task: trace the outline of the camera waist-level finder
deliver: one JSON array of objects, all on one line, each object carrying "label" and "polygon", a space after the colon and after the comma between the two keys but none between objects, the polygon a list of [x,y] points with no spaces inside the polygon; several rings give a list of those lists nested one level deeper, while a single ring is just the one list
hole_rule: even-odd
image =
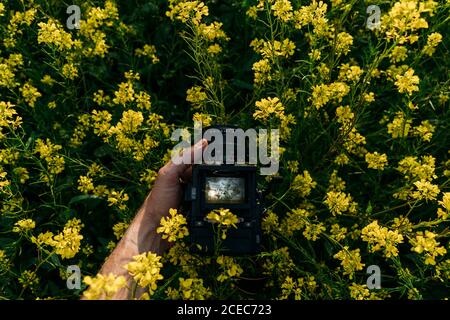
[{"label": "camera waist-level finder", "polygon": [[[192,179],[185,189],[185,198],[187,209],[187,218],[193,251],[197,248],[197,243],[201,248],[201,252],[210,253],[215,252],[215,233],[213,223],[206,219],[207,214],[215,209],[223,208],[228,209],[239,218],[236,228],[232,227],[228,228],[226,239],[222,241],[220,249],[222,253],[231,255],[252,254],[260,251],[261,237],[261,218],[263,209],[256,184],[256,166],[244,163],[226,163],[227,152],[225,135],[235,128],[227,126],[214,126],[209,128],[220,130],[223,136],[223,147],[221,151],[223,154],[222,163],[209,163],[204,158],[202,164],[193,164]],[[236,160],[238,143],[245,143],[245,150],[248,150],[248,140],[240,141],[235,139],[231,146],[228,139],[229,147],[234,148],[234,160]],[[210,140],[207,148],[213,147]],[[212,154],[214,157],[214,149],[211,149]],[[245,158],[248,159],[248,151]]]}]

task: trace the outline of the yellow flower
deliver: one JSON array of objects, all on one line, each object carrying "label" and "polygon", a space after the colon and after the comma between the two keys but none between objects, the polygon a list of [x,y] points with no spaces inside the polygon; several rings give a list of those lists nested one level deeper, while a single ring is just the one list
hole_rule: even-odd
[{"label": "yellow flower", "polygon": [[61,145],[54,144],[47,138],[45,142],[41,139],[37,139],[35,148],[34,153],[40,153],[40,158],[45,160],[47,164],[49,173],[54,174],[59,174],[64,170],[65,166],[65,161],[63,157],[57,154],[57,150],[58,151],[62,149]]},{"label": "yellow flower", "polygon": [[411,156],[407,156],[399,162],[397,169],[400,173],[404,174],[405,178],[412,181],[422,180],[424,179],[430,181],[438,177],[435,173],[435,163],[436,159],[432,156],[422,156],[420,160],[416,157]]},{"label": "yellow flower", "polygon": [[367,242],[370,246],[370,250],[373,252],[378,251],[383,249],[384,256],[387,258],[394,257],[398,256],[398,250],[396,246],[403,241],[403,236],[396,230],[389,230],[388,228],[379,226],[377,219],[362,229],[361,236],[362,240]]},{"label": "yellow flower", "polygon": [[169,0],[169,11],[166,12],[166,15],[172,20],[179,20],[184,23],[188,22],[192,22],[194,25],[198,25],[201,21],[203,16],[208,16],[209,12],[208,8],[203,2],[199,1],[185,1]]},{"label": "yellow flower", "polygon": [[186,300],[204,300],[210,297],[212,293],[209,288],[204,287],[203,283],[203,279],[199,279],[189,278],[185,279],[181,277],[179,278],[180,288],[179,290],[181,295],[179,298]]},{"label": "yellow flower", "polygon": [[368,153],[365,155],[365,159],[367,163],[369,168],[380,170],[384,170],[384,167],[388,164],[387,155],[385,154],[379,154],[379,153],[375,151],[374,153]]},{"label": "yellow flower", "polygon": [[213,22],[210,24],[205,24],[203,23],[198,26],[197,30],[201,37],[202,37],[209,42],[212,42],[218,40],[223,40],[228,41],[229,39],[223,30],[221,29],[223,24],[220,22]]},{"label": "yellow flower", "polygon": [[313,90],[311,95],[308,99],[317,110],[331,101],[336,101],[341,102],[343,98],[349,93],[350,89],[346,83],[342,82],[335,82],[328,85],[326,84],[321,84],[313,86]]},{"label": "yellow flower", "polygon": [[420,200],[435,200],[437,196],[440,192],[439,187],[424,179],[421,179],[423,180],[417,181],[413,184],[416,186],[417,190],[412,193],[412,197],[415,199]]},{"label": "yellow flower", "polygon": [[187,93],[186,101],[190,102],[194,109],[195,108],[201,108],[204,104],[204,103],[207,99],[207,94],[202,90],[204,89],[198,86],[194,86],[187,90],[186,95]]},{"label": "yellow flower", "polygon": [[392,63],[397,63],[403,61],[407,58],[408,49],[406,47],[402,46],[396,46],[392,51],[390,54],[390,59]]},{"label": "yellow flower", "polygon": [[419,83],[419,77],[416,75],[414,75],[414,69],[410,68],[402,75],[396,75],[396,79],[395,84],[397,87],[399,92],[402,93],[406,92],[409,96],[410,95],[415,91],[419,91],[419,87],[417,86]]},{"label": "yellow flower", "polygon": [[218,282],[223,282],[228,279],[237,278],[242,274],[243,270],[240,266],[240,265],[236,263],[234,258],[221,255],[217,257],[217,262],[221,268],[222,270],[221,274],[217,277]]},{"label": "yellow flower", "polygon": [[288,213],[284,218],[282,222],[280,227],[280,231],[284,234],[288,236],[292,236],[295,232],[300,230],[304,228],[307,222],[307,218],[312,214],[308,210],[301,208],[297,208],[299,209],[294,209]]},{"label": "yellow flower", "polygon": [[269,97],[256,102],[256,110],[253,115],[254,119],[264,121],[262,122],[268,121],[271,116],[274,116],[281,119],[284,115],[284,107],[278,97],[273,98]]},{"label": "yellow flower", "polygon": [[336,223],[331,226],[331,231],[330,229],[331,236],[333,239],[339,242],[339,241],[344,240],[347,234],[347,228],[343,227],[340,227],[339,224]]},{"label": "yellow flower", "polygon": [[187,227],[187,223],[186,219],[183,215],[178,213],[176,209],[170,208],[169,213],[170,217],[162,217],[160,223],[161,226],[156,229],[157,233],[162,233],[162,239],[166,239],[170,242],[173,242],[179,239],[181,239],[189,235]]},{"label": "yellow flower", "polygon": [[57,20],[49,19],[46,23],[42,22],[38,23],[39,30],[38,31],[38,43],[45,43],[50,45],[54,45],[57,49],[61,51],[71,49],[74,43],[71,34],[65,31],[61,24]]},{"label": "yellow flower", "polygon": [[124,266],[127,271],[133,278],[140,287],[144,288],[148,288],[150,295],[153,294],[157,287],[157,281],[163,279],[163,277],[160,273],[160,269],[164,266],[160,261],[161,257],[151,252],[147,252],[133,257],[134,261],[130,262]]},{"label": "yellow flower", "polygon": [[344,275],[349,275],[349,278],[352,279],[356,271],[362,270],[365,264],[361,263],[360,249],[350,250],[348,246],[343,246],[345,247],[332,257],[341,261],[341,265],[344,270]]},{"label": "yellow flower", "polygon": [[9,270],[10,266],[11,265],[9,260],[5,252],[5,251],[0,249],[0,275],[1,275],[5,272]]},{"label": "yellow flower", "polygon": [[392,122],[387,125],[388,133],[391,134],[392,138],[402,138],[407,137],[411,127],[412,120],[408,119],[406,119],[406,117],[404,113],[400,111],[401,112],[397,112]]},{"label": "yellow flower", "polygon": [[258,61],[257,61],[253,64],[252,69],[254,72],[254,81],[256,85],[264,84],[266,81],[270,81],[272,78],[270,74],[271,68],[271,67],[270,63],[268,59],[262,59]]},{"label": "yellow flower", "polygon": [[281,280],[285,278],[291,271],[295,266],[294,262],[290,256],[289,251],[287,247],[284,247],[271,251],[268,256],[265,260],[263,266],[263,270],[264,268],[263,274],[276,277]]},{"label": "yellow flower", "polygon": [[36,225],[34,221],[31,219],[22,219],[15,223],[13,228],[12,231],[18,233],[23,233],[28,231],[34,229]]},{"label": "yellow flower", "polygon": [[120,222],[113,226],[113,231],[115,236],[117,240],[120,240],[122,238],[126,231],[130,223]]},{"label": "yellow flower", "polygon": [[411,239],[410,242],[412,246],[412,251],[416,252],[420,254],[425,253],[425,264],[430,265],[436,265],[436,259],[439,255],[444,256],[447,251],[443,246],[439,247],[439,243],[435,239],[437,235],[435,233],[428,231],[423,232],[418,232],[415,237],[415,239]]},{"label": "yellow flower", "polygon": [[358,66],[351,66],[348,64],[343,64],[338,68],[340,69],[338,79],[342,81],[353,82],[357,82],[360,78],[363,72],[363,70]]},{"label": "yellow flower", "polygon": [[278,217],[273,211],[269,210],[268,210],[262,220],[262,229],[266,235],[270,235],[274,240],[275,238],[274,232],[278,230],[279,230],[279,224]]},{"label": "yellow flower", "polygon": [[423,53],[429,56],[432,56],[436,49],[436,48],[438,45],[442,40],[442,35],[439,33],[435,32],[431,34],[429,34],[427,39],[427,43],[422,50]]},{"label": "yellow flower", "polygon": [[350,296],[352,299],[359,300],[364,300],[369,298],[370,296],[370,292],[367,287],[367,285],[360,285],[355,283],[351,283],[353,284],[349,287],[350,291]]},{"label": "yellow flower", "polygon": [[420,137],[423,141],[428,142],[430,142],[432,137],[435,130],[435,126],[430,123],[429,120],[425,120],[421,122],[421,125],[414,127],[414,133],[415,135]]},{"label": "yellow flower", "polygon": [[80,248],[80,243],[83,237],[80,233],[80,231],[83,225],[79,219],[74,218],[74,219],[68,221],[65,226],[62,232],[54,236],[52,240],[47,240],[48,244],[55,248],[56,254],[60,255],[62,259],[68,259],[72,258],[79,252]]},{"label": "yellow flower", "polygon": [[33,108],[38,98],[40,98],[42,95],[37,89],[29,83],[26,83],[20,90],[21,94],[25,101],[29,106]]},{"label": "yellow flower", "polygon": [[209,213],[208,214],[206,218],[212,221],[213,222],[218,223],[225,226],[232,226],[236,228],[236,224],[240,221],[239,220],[236,215],[235,215],[228,209],[217,209],[215,210],[214,210]]},{"label": "yellow flower", "polygon": [[216,209],[207,214],[206,219],[207,219],[211,222],[219,224],[219,228],[222,232],[222,239],[226,239],[226,233],[228,228],[232,226],[237,229],[236,225],[239,221],[238,217],[232,213],[229,209],[225,209],[221,208],[220,209]]},{"label": "yellow flower", "polygon": [[291,294],[294,294],[294,300],[301,300],[302,287],[304,283],[304,279],[300,278],[295,281],[290,277],[288,275],[284,281],[281,286],[282,291],[281,295],[280,300],[283,300],[288,299]]},{"label": "yellow flower", "polygon": [[210,115],[209,114],[199,113],[195,113],[193,116],[194,125],[196,126],[196,122],[201,122],[203,127],[207,127],[211,125],[212,123],[212,119]]},{"label": "yellow flower", "polygon": [[122,288],[126,286],[126,281],[125,277],[121,276],[117,276],[111,273],[107,275],[98,274],[94,277],[87,276],[83,278],[83,282],[89,286],[83,293],[84,298],[91,300],[106,299],[110,299]]},{"label": "yellow flower", "polygon": [[350,50],[351,45],[353,45],[353,37],[349,34],[345,32],[341,32],[337,34],[335,48],[337,54],[339,55],[341,54],[346,55]]},{"label": "yellow flower", "polygon": [[303,174],[301,174],[297,175],[291,185],[292,190],[296,192],[301,196],[299,197],[305,197],[309,195],[312,189],[316,187],[317,183],[312,179],[308,171],[304,169]]},{"label": "yellow flower", "polygon": [[276,1],[272,4],[271,9],[273,12],[274,16],[284,22],[287,22],[292,19],[293,15],[292,11],[293,9],[291,2],[288,0],[274,0]]},{"label": "yellow flower", "polygon": [[68,79],[73,80],[78,77],[78,70],[74,64],[72,63],[68,63],[63,65],[62,72],[63,76]]},{"label": "yellow flower", "polygon": [[160,61],[156,54],[156,50],[155,46],[151,45],[145,44],[143,48],[139,48],[135,50],[136,57],[137,56],[141,56],[146,57],[151,59],[153,64],[154,64]]},{"label": "yellow flower", "polygon": [[352,197],[343,192],[341,192],[329,191],[326,196],[326,198],[324,202],[328,207],[330,211],[333,215],[338,215],[343,213],[352,209]]},{"label": "yellow flower", "polygon": [[393,5],[388,14],[382,16],[381,25],[382,29],[385,33],[387,40],[395,40],[402,44],[409,41],[411,44],[417,41],[418,37],[415,33],[420,29],[428,28],[428,23],[420,14],[424,12],[428,12],[433,13],[434,8],[437,3],[433,1],[428,1],[426,6],[421,1],[420,6],[417,0],[400,0]]},{"label": "yellow flower", "polygon": [[207,52],[212,55],[214,55],[219,54],[222,50],[222,48],[217,44],[213,44],[208,47]]},{"label": "yellow flower", "polygon": [[118,192],[114,190],[108,190],[106,191],[108,204],[110,206],[115,206],[120,210],[125,210],[126,206],[125,202],[129,200],[129,197],[127,193],[126,193],[122,190]]},{"label": "yellow flower", "polygon": [[33,290],[39,283],[39,278],[38,278],[36,273],[32,271],[28,270],[25,270],[20,276],[18,280],[24,289],[29,288]]},{"label": "yellow flower", "polygon": [[319,235],[325,231],[326,229],[323,224],[323,223],[320,222],[316,224],[310,223],[306,223],[305,228],[304,232],[303,230],[303,234],[307,240],[315,241],[317,240]]}]

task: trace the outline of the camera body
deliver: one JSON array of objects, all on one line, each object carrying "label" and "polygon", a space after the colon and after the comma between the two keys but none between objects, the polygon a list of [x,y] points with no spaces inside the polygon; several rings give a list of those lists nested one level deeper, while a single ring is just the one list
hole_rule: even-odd
[{"label": "camera body", "polygon": [[[257,171],[256,165],[242,164],[228,164],[224,162],[220,164],[193,164],[192,179],[185,189],[185,206],[187,210],[187,217],[191,243],[194,251],[199,244],[202,252],[209,253],[215,252],[215,232],[213,223],[206,219],[206,215],[213,210],[221,208],[228,209],[239,218],[236,228],[232,227],[228,228],[226,239],[222,241],[220,251],[225,254],[232,255],[254,254],[259,252],[262,234],[261,229],[261,219],[263,208],[256,183]],[[216,126],[215,129],[219,129],[224,135],[228,127],[220,127]]]}]

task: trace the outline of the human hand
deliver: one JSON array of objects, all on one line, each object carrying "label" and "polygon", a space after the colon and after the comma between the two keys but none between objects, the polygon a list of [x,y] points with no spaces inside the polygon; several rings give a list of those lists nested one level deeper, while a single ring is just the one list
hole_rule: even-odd
[{"label": "human hand", "polygon": [[[187,182],[191,180],[192,174],[192,164],[176,164],[170,161],[159,170],[157,178],[151,191],[144,204],[144,211],[147,218],[152,220],[152,222],[158,225],[162,217],[168,216],[170,208],[179,208],[182,198],[182,181]],[[208,143],[206,139],[202,139],[193,146],[184,150],[182,154],[190,153],[191,163],[194,163],[201,154]],[[203,150],[202,152],[194,151],[199,149]]]}]

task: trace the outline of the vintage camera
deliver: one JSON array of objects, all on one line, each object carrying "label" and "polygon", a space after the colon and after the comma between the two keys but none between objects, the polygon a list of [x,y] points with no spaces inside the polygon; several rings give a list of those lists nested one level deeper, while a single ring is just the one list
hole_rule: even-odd
[{"label": "vintage camera", "polygon": [[[185,189],[185,207],[187,211],[187,217],[193,251],[200,245],[201,252],[210,253],[215,251],[214,224],[206,219],[206,215],[214,209],[223,208],[228,209],[239,218],[238,228],[230,227],[227,232],[227,237],[221,244],[221,253],[232,255],[254,254],[260,251],[261,237],[261,219],[263,207],[256,183],[257,173],[256,165],[244,163],[226,163],[227,140],[226,139],[227,129],[236,129],[229,126],[212,126],[204,130],[212,129],[219,130],[223,136],[223,157],[221,163],[205,163],[193,165],[192,179]],[[236,157],[238,148],[237,140],[227,143],[233,150]],[[244,150],[248,150],[247,144]],[[245,158],[248,159],[248,151]]]}]

